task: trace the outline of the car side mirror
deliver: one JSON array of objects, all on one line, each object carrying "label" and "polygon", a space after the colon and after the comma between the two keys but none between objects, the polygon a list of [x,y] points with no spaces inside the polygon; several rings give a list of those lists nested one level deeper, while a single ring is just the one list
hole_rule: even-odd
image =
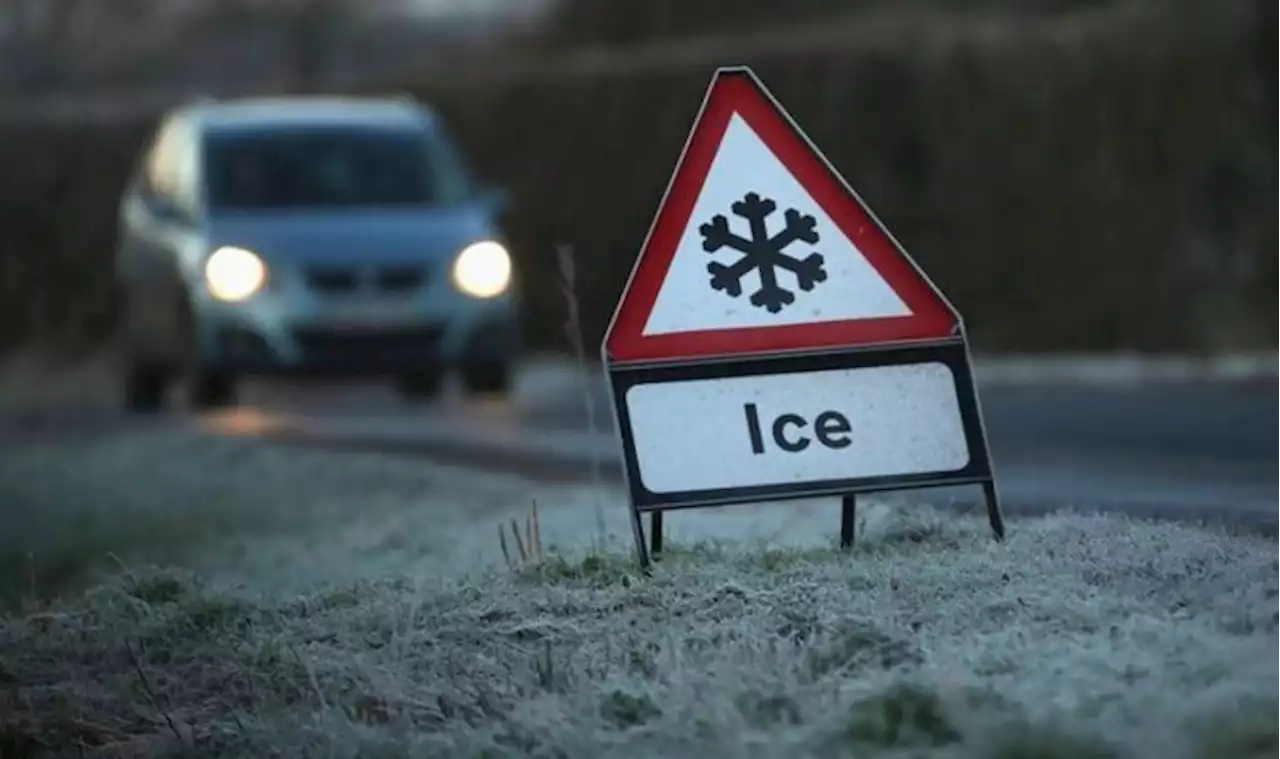
[{"label": "car side mirror", "polygon": [[191,224],[192,220],[186,210],[170,199],[161,197],[152,197],[147,204],[151,213],[158,220],[167,223],[184,225]]}]

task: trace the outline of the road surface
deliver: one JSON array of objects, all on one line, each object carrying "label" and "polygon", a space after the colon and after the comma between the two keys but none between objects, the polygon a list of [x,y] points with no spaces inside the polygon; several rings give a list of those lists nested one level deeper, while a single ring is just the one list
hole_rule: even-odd
[{"label": "road surface", "polygon": [[[1060,508],[1120,510],[1138,515],[1220,519],[1274,531],[1277,519],[1277,428],[1270,425],[1280,414],[1275,381],[1168,381],[1145,384],[1113,383],[985,383],[979,389],[1002,500],[1007,513],[1033,513]],[[210,434],[265,435],[311,444],[357,447],[426,454],[559,476],[587,476],[596,462],[602,477],[619,476],[611,415],[602,380],[594,377],[586,383],[567,369],[552,366],[526,371],[510,401],[466,401],[455,397],[424,406],[408,407],[382,386],[313,386],[282,393],[265,388],[248,392],[243,408],[191,420]],[[925,497],[942,502],[972,501],[977,493],[965,488],[928,491]]]},{"label": "road surface", "polygon": [[[1135,515],[1218,519],[1275,532],[1277,520],[1277,436],[1273,421],[1280,417],[1274,376],[1261,379],[1215,380],[1168,379],[1152,382],[1064,382],[996,380],[980,383],[980,394],[1003,506],[1007,513],[1036,513],[1065,507],[1124,511]],[[156,418],[128,419],[112,408],[20,404],[0,414],[0,444],[18,444],[39,434],[68,435],[113,434],[137,425],[190,425],[207,434],[261,436],[330,447],[352,447],[420,455],[519,471],[548,478],[619,477],[617,447],[603,381],[597,376],[584,381],[562,361],[531,362],[508,400],[464,401],[455,394],[435,404],[405,405],[384,382],[305,386],[250,382],[237,409],[200,416],[180,411]],[[926,491],[912,495],[943,503],[975,502],[976,488]]]}]

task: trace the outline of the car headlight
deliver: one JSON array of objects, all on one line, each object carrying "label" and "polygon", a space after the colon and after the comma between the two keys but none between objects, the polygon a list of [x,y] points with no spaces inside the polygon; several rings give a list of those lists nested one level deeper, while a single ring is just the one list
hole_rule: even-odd
[{"label": "car headlight", "polygon": [[452,272],[453,280],[458,289],[468,295],[478,298],[490,298],[501,294],[507,290],[511,282],[512,270],[512,262],[509,253],[500,243],[493,241],[481,241],[469,245],[460,252],[454,262]]},{"label": "car headlight", "polygon": [[242,301],[254,295],[265,286],[267,279],[267,268],[262,259],[256,254],[243,248],[224,246],[215,250],[205,263],[204,272],[206,284],[211,295],[218,300],[233,302]]}]

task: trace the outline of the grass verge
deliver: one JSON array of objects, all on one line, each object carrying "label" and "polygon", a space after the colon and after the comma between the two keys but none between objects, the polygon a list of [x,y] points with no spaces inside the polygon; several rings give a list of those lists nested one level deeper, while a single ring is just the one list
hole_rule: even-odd
[{"label": "grass verge", "polygon": [[638,575],[625,554],[555,552],[535,568],[458,577],[415,574],[354,583],[318,584],[301,594],[246,588],[171,569],[130,568],[88,592],[0,621],[0,755],[8,756],[277,757],[881,757],[1059,757],[1211,759],[1273,756],[1277,746],[1276,544],[1209,530],[1104,517],[1063,517],[1017,523],[1007,543],[993,544],[979,520],[957,520],[922,511],[905,513],[874,531],[854,552],[704,542],[673,547],[651,577]]},{"label": "grass verge", "polygon": [[[390,562],[427,556],[443,548],[442,535],[460,521],[472,521],[513,502],[529,503],[523,482],[493,476],[483,479],[447,466],[367,454],[344,454],[264,444],[252,439],[221,439],[172,425],[156,429],[144,428],[81,440],[50,440],[0,448],[0,611],[85,588],[100,571],[119,571],[122,562],[202,567],[253,566],[259,574],[295,563],[328,564],[325,553],[343,538],[341,551],[373,553]],[[375,561],[350,562],[361,572],[380,571]],[[431,506],[467,502],[465,512]],[[492,527],[484,533],[491,543]]]}]

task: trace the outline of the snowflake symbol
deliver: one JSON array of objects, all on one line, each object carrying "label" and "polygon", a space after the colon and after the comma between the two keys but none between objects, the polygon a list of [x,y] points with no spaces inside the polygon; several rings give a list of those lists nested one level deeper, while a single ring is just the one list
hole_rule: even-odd
[{"label": "snowflake symbol", "polygon": [[817,283],[827,280],[823,256],[815,251],[803,259],[791,257],[784,252],[793,243],[800,241],[812,245],[819,241],[814,216],[802,214],[794,208],[784,211],[785,229],[770,237],[766,225],[766,219],[778,208],[774,201],[751,191],[731,206],[732,213],[749,221],[750,240],[734,234],[725,215],[719,214],[700,226],[704,250],[712,254],[725,246],[744,255],[731,266],[712,261],[708,266],[711,288],[738,298],[742,293],[742,277],[754,269],[759,272],[760,288],[750,296],[750,302],[775,314],[795,300],[795,293],[778,285],[777,268],[790,271],[801,291],[811,291]]}]

